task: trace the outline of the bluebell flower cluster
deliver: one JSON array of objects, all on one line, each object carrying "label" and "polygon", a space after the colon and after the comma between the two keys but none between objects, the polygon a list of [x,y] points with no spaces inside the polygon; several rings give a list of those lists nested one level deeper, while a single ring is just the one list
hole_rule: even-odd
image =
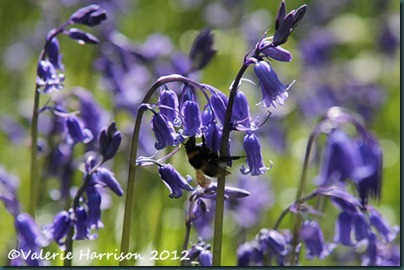
[{"label": "bluebell flower cluster", "polygon": [[188,251],[188,259],[187,263],[188,265],[199,266],[212,266],[212,254],[210,250],[210,244],[205,243],[202,239],[199,239],[197,244],[192,245],[192,246]]},{"label": "bluebell flower cluster", "polygon": [[[395,259],[389,260],[389,256],[397,256],[380,251],[391,247],[398,233],[398,227],[390,225],[386,219],[370,204],[370,199],[380,199],[380,194],[382,178],[382,150],[375,136],[368,131],[360,120],[341,108],[335,107],[329,110],[326,117],[315,128],[314,134],[324,132],[327,136],[323,152],[323,156],[318,175],[315,179],[317,187],[305,200],[317,197],[326,197],[339,211],[335,224],[335,231],[333,240],[328,243],[322,231],[318,216],[322,214],[322,209],[315,209],[301,201],[297,201],[289,207],[288,211],[302,216],[304,220],[300,226],[298,235],[305,247],[306,257],[311,260],[315,258],[322,259],[328,256],[340,245],[350,247],[354,250],[362,249],[366,251],[360,253],[363,265],[373,265],[394,264]],[[285,240],[270,252],[261,246],[259,241],[255,240],[240,246],[238,252],[239,265],[262,265],[262,257],[267,253],[276,257],[278,265],[291,264],[291,258],[285,261],[286,256],[297,255],[300,251],[300,244],[282,238],[279,230],[271,230],[272,237],[262,238],[262,234],[257,235],[256,239],[268,239],[267,243],[280,243],[279,239]],[[356,133],[350,135],[343,129],[347,124],[355,127]],[[354,188],[354,193],[350,193],[350,185]]]},{"label": "bluebell flower cluster", "polygon": [[240,266],[264,266],[264,257],[266,254],[270,254],[271,258],[275,258],[278,265],[282,266],[286,265],[285,258],[289,254],[290,250],[290,243],[292,238],[290,232],[287,230],[280,232],[276,230],[268,229],[262,229],[259,233],[254,240],[245,243],[239,246],[237,253],[238,260],[237,265]]},{"label": "bluebell flower cluster", "polygon": [[367,204],[369,197],[379,199],[380,195],[382,180],[382,152],[381,147],[375,137],[367,131],[363,131],[358,139],[348,136],[343,130],[337,129],[330,132],[327,138],[326,146],[324,156],[319,175],[317,178],[319,180],[318,184],[322,186],[332,185],[337,183],[343,185],[349,181],[353,183],[357,190],[363,206]]},{"label": "bluebell flower cluster", "polygon": [[[50,236],[42,231],[31,216],[28,213],[22,212],[22,208],[17,196],[17,191],[18,181],[16,176],[10,174],[0,165],[0,201],[2,201],[6,209],[14,219],[14,225],[17,237],[17,245],[16,249],[27,254],[35,252],[39,252],[41,248],[48,246],[50,242]],[[40,258],[35,258],[31,256],[24,256],[14,258],[10,261],[10,265],[15,266],[42,266],[46,263]]]},{"label": "bluebell flower cluster", "polygon": [[[191,193],[188,202],[187,218],[186,222],[195,227],[198,233],[198,235],[204,239],[210,239],[212,236],[211,222],[213,221],[214,215],[215,203],[217,187],[217,183],[213,182],[206,188],[198,187]],[[245,189],[235,187],[225,186],[225,198],[226,202],[231,203],[238,202],[242,203],[246,198],[249,198],[250,192]]]},{"label": "bluebell flower cluster", "polygon": [[73,202],[73,206],[68,211],[64,210],[58,213],[54,218],[52,223],[46,226],[47,232],[52,236],[54,241],[64,250],[67,239],[69,234],[73,228],[75,229],[74,240],[94,239],[98,236],[91,230],[101,228],[104,226],[101,219],[101,202],[102,198],[101,193],[101,188],[108,188],[118,196],[123,196],[124,192],[115,176],[113,172],[102,166],[106,161],[111,159],[116,155],[122,139],[122,135],[117,129],[115,122],[112,122],[110,125],[101,130],[98,140],[98,151],[100,158],[98,162],[92,155],[88,156],[85,162],[85,172],[83,178],[83,183],[77,192]]},{"label": "bluebell flower cluster", "polygon": [[47,34],[45,46],[43,50],[37,66],[37,77],[36,81],[38,90],[43,93],[49,93],[63,89],[64,85],[63,84],[65,78],[63,73],[64,67],[62,61],[62,55],[60,52],[59,42],[56,35],[64,34],[77,41],[81,44],[97,44],[98,40],[96,37],[82,30],[74,28],[66,28],[69,26],[75,24],[83,24],[89,26],[94,26],[99,24],[106,19],[106,11],[97,5],[91,5],[81,9],[76,12],[60,27],[56,29],[53,29]]}]

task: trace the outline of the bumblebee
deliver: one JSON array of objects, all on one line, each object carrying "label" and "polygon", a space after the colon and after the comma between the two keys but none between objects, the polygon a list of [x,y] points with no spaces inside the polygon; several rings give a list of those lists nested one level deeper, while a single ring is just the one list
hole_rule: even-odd
[{"label": "bumblebee", "polygon": [[211,182],[211,177],[215,177],[219,175],[219,173],[224,173],[226,176],[230,174],[230,172],[220,167],[218,163],[232,160],[236,160],[242,158],[242,156],[234,156],[219,158],[218,153],[213,151],[207,147],[205,138],[202,134],[202,144],[196,144],[195,136],[190,137],[185,144],[186,151],[188,160],[191,165],[195,170],[196,180],[199,185],[204,188],[208,187]]}]

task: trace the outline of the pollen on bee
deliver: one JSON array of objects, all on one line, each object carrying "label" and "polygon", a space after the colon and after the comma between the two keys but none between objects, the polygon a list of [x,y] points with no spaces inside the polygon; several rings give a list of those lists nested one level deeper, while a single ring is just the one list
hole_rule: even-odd
[{"label": "pollen on bee", "polygon": [[196,180],[199,185],[204,188],[208,187],[212,181],[211,178],[207,177],[203,172],[199,170],[195,170],[196,176]]}]

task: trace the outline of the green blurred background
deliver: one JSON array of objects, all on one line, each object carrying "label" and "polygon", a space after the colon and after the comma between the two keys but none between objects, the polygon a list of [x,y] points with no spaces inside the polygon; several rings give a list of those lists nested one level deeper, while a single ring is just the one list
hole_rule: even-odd
[{"label": "green blurred background", "polygon": [[[372,202],[391,224],[400,224],[400,54],[398,46],[385,53],[379,44],[383,24],[387,22],[395,38],[400,39],[399,28],[399,1],[356,0],[348,1],[307,1],[287,0],[287,10],[295,9],[303,3],[307,3],[308,11],[300,26],[295,30],[287,44],[283,46],[293,54],[292,63],[274,63],[274,67],[283,82],[296,81],[283,108],[272,110],[277,120],[287,132],[282,136],[287,145],[279,150],[274,143],[262,138],[265,161],[272,160],[274,167],[259,179],[270,184],[272,205],[262,215],[259,223],[243,232],[245,241],[252,240],[261,228],[273,226],[280,213],[294,198],[303,160],[307,139],[320,115],[308,115],[301,112],[299,99],[312,95],[311,90],[320,80],[335,85],[341,85],[348,73],[360,84],[375,84],[383,90],[383,100],[376,106],[368,108],[373,116],[367,125],[378,137],[383,148],[384,158],[382,195],[380,202]],[[78,8],[91,3],[114,6],[114,11],[104,26],[90,28],[82,27],[100,38],[102,44],[81,46],[65,37],[59,38],[66,77],[64,92],[78,85],[90,90],[103,107],[112,113],[113,105],[108,87],[101,79],[101,74],[93,69],[93,61],[99,56],[103,41],[101,28],[110,26],[127,36],[133,44],[143,44],[151,33],[165,34],[179,50],[188,53],[194,37],[199,30],[209,26],[214,34],[217,55],[201,74],[200,80],[224,91],[228,88],[241,65],[244,55],[253,48],[246,38],[250,33],[259,33],[255,38],[256,42],[265,30],[272,28],[279,1],[250,0],[246,1],[171,0],[167,1],[150,0],[128,1],[58,1],[0,0],[0,50],[2,63],[0,67],[0,116],[12,115],[28,129],[32,105],[37,60],[47,31],[61,24]],[[186,196],[176,200],[169,198],[167,189],[162,183],[155,168],[140,169],[136,190],[131,248],[132,252],[147,253],[151,250],[180,250],[184,235],[184,223]],[[122,224],[124,199],[111,194],[111,207],[103,211],[102,219],[105,227],[98,231],[98,240],[75,242],[75,250],[90,248],[94,252],[115,252],[119,249]],[[29,138],[25,137],[20,143],[12,143],[4,132],[0,132],[0,163],[11,173],[20,177],[19,197],[26,210],[29,192],[26,187],[29,176]],[[337,37],[326,72],[304,76],[308,72],[299,49],[302,43],[310,41],[310,33],[325,30]],[[17,245],[12,217],[0,206],[0,265],[7,264],[6,253]],[[236,248],[240,245],[239,238],[234,236],[240,232],[231,216],[230,211],[226,211],[223,256],[223,265],[236,265]],[[37,220],[39,225],[50,223],[53,216],[63,208],[58,202],[50,200],[49,191],[57,186],[56,179],[50,179],[42,188]],[[302,256],[302,265],[359,265],[357,260],[340,260],[346,249],[339,247],[332,256],[322,261],[318,260],[308,261]],[[123,188],[126,183],[128,154],[123,150],[116,158],[113,168]],[[332,241],[337,212],[330,206],[325,217],[320,219],[327,241]],[[118,128],[129,133],[133,126],[133,117],[126,113],[118,112],[113,117],[117,122]],[[185,151],[180,151],[170,162],[184,175],[193,173],[192,168],[184,163]],[[259,101],[258,88],[246,84],[244,89],[253,108]],[[73,265],[117,265],[113,260],[95,260],[91,261],[74,261]],[[234,163],[228,183],[234,187],[242,161]],[[352,101],[341,98],[340,105],[350,108],[356,108]],[[155,261],[156,265],[178,265],[178,261]],[[77,185],[81,182],[82,173],[76,172],[74,181]],[[311,179],[318,173],[314,162],[310,174]],[[145,260],[137,261],[135,265],[154,264]],[[197,242],[197,236],[193,230],[190,242]],[[58,247],[53,243],[46,250],[57,251]],[[289,228],[288,217],[280,227]],[[142,96],[142,91],[135,90],[132,95]],[[245,77],[254,79],[251,69]],[[52,261],[51,265],[61,265],[62,261]],[[271,119],[265,129],[271,130]],[[42,105],[48,99],[42,95]],[[124,142],[127,147],[129,138],[125,137]]]}]

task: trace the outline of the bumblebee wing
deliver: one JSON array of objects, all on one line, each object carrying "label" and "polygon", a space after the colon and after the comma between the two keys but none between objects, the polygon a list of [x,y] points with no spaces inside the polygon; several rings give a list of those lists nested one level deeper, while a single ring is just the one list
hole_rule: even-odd
[{"label": "bumblebee wing", "polygon": [[216,177],[219,173],[224,173],[225,176],[227,176],[231,173],[219,166],[220,165],[215,162],[214,163],[204,160],[203,159],[201,170],[207,175],[212,177]]}]

